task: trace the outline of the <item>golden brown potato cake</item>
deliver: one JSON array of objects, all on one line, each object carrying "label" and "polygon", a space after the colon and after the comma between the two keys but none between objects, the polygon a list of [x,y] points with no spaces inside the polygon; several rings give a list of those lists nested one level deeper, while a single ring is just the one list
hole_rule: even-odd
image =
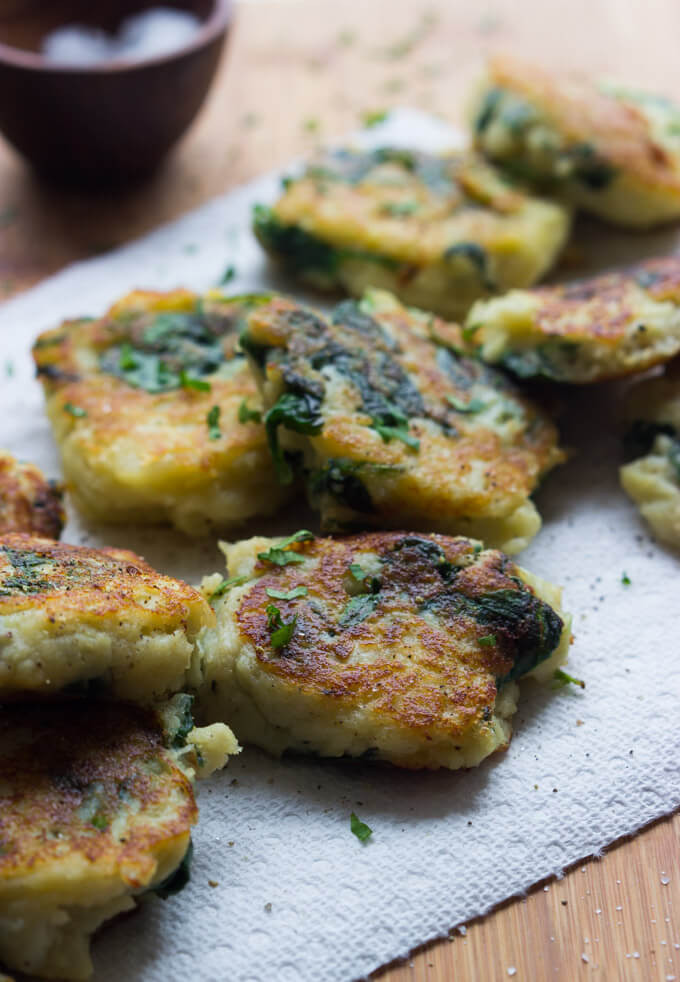
[{"label": "golden brown potato cake", "polygon": [[625,443],[629,462],[620,469],[620,477],[623,488],[638,506],[641,514],[659,539],[675,547],[680,547],[680,364],[674,362],[663,376],[647,380],[635,386],[631,391],[626,408],[628,427]]},{"label": "golden brown potato cake", "polygon": [[261,384],[266,412],[265,421],[280,480],[287,481],[296,473],[304,478],[310,503],[320,509],[323,529],[333,531],[372,527],[413,528],[470,534],[511,553],[524,547],[540,527],[540,517],[529,497],[542,476],[562,459],[554,426],[542,412],[519,394],[506,377],[478,361],[457,356],[452,347],[460,341],[460,328],[403,305],[384,291],[368,291],[362,300],[342,302],[327,319],[289,299],[277,298],[253,311],[242,339]]},{"label": "golden brown potato cake", "polygon": [[321,289],[339,289],[359,297],[368,286],[388,289],[405,302],[451,317],[462,317],[475,299],[536,282],[553,264],[569,233],[570,215],[562,206],[532,197],[474,153],[460,152],[439,156],[400,149],[383,148],[375,151],[331,150],[308,166],[302,176],[285,179],[283,195],[272,208],[257,206],[254,217],[254,231],[263,247],[291,274]]},{"label": "golden brown potato cake", "polygon": [[10,532],[21,532],[58,540],[61,533],[65,518],[60,487],[53,481],[48,481],[40,470],[32,464],[18,461],[8,452],[0,450],[0,536]]},{"label": "golden brown potato cake", "polygon": [[199,593],[183,582],[160,574],[132,552],[118,549],[90,549],[20,534],[9,534],[0,538],[0,699],[27,693],[55,694],[66,687],[95,685],[120,697],[146,703],[181,690],[192,661],[194,643],[201,629],[213,622],[213,613]]},{"label": "golden brown potato cake", "polygon": [[560,610],[560,590],[521,570],[506,556],[469,539],[398,532],[366,533],[343,539],[320,539],[302,531],[286,540],[254,539],[226,546],[229,581],[217,576],[204,580],[204,591],[216,608],[217,630],[203,637],[202,683],[197,694],[197,712],[204,721],[228,719],[239,739],[278,754],[288,750],[330,756],[368,756],[406,768],[472,767],[509,742],[518,693],[515,680],[529,673],[546,680],[566,659],[570,636],[568,616]]},{"label": "golden brown potato cake", "polygon": [[680,350],[680,256],[675,255],[648,260],[622,271],[608,273],[564,284],[510,292],[503,297],[475,304],[469,314],[464,332],[484,361],[501,364],[521,377],[542,376],[558,381],[581,384],[595,382],[638,372],[674,357]]},{"label": "golden brown potato cake", "polygon": [[680,108],[668,98],[574,75],[556,73],[506,54],[492,58],[472,101],[471,120],[475,145],[495,163],[543,192],[557,193],[566,201],[616,224],[643,228],[680,217]]},{"label": "golden brown potato cake", "polygon": [[191,534],[236,524],[255,514],[274,512],[284,495],[273,479],[263,428],[258,424],[258,393],[237,342],[244,312],[259,299],[251,296],[228,301],[217,290],[200,297],[183,289],[168,293],[134,292],[123,298],[102,318],[73,320],[40,336],[34,347],[34,356],[47,398],[47,409],[62,456],[64,471],[76,504],[87,515],[103,522],[171,523]]},{"label": "golden brown potato cake", "polygon": [[[0,716],[0,966],[47,978],[85,979],[93,972],[89,951],[90,936],[105,920],[136,906],[134,898],[151,890],[166,898],[186,884],[191,853],[190,830],[198,815],[191,785],[205,744],[202,731],[193,727],[186,696],[179,696],[157,713],[126,705],[87,701],[24,703],[3,707]],[[209,728],[215,766],[223,766],[229,753],[239,750],[232,733],[224,725],[218,728],[219,755],[214,756],[215,728]]]}]

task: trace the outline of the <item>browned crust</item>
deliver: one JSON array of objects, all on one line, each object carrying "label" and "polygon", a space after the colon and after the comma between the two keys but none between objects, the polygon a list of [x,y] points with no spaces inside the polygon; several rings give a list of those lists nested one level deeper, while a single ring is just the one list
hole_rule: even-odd
[{"label": "browned crust", "polygon": [[489,59],[488,70],[493,84],[517,93],[539,108],[569,142],[586,142],[598,148],[608,161],[635,174],[638,179],[651,186],[680,195],[680,175],[676,164],[663,146],[652,138],[647,120],[641,110],[632,103],[622,101],[601,91],[589,78],[572,74],[554,73],[537,65],[504,53]]},{"label": "browned crust", "polygon": [[[242,636],[253,645],[260,669],[298,691],[332,703],[332,712],[370,709],[375,721],[450,738],[460,737],[492,713],[497,691],[495,678],[504,676],[513,665],[505,645],[512,643],[509,637],[492,645],[474,643],[490,631],[467,614],[447,608],[430,620],[420,612],[423,605],[446,592],[433,563],[413,547],[393,548],[410,535],[402,532],[366,533],[337,540],[319,539],[291,547],[315,562],[312,568],[297,564],[274,568],[261,560],[255,568],[259,578],[242,597],[235,617]],[[529,590],[517,578],[517,567],[499,551],[485,551],[475,559],[475,544],[468,539],[418,534],[417,539],[437,544],[453,565],[472,563],[458,573],[455,589],[472,598],[492,590]],[[389,571],[382,576],[377,607],[365,620],[345,628],[337,623],[349,599],[345,585],[356,554],[367,552],[389,555]],[[279,608],[284,624],[296,614],[297,623],[291,639],[284,649],[272,649],[265,607],[272,602]],[[305,598],[287,601],[269,598],[267,588],[285,591],[304,585],[309,589]],[[353,654],[356,644],[370,655],[355,661]]]},{"label": "browned crust", "polygon": [[40,470],[32,464],[18,461],[8,453],[0,450],[0,535],[12,532],[28,533],[47,538],[58,539],[61,533],[65,519],[61,489],[54,482],[48,481]]},{"label": "browned crust", "polygon": [[676,305],[680,304],[680,256],[669,256],[648,260],[624,270],[582,279],[559,285],[540,287],[530,291],[541,301],[534,317],[536,329],[547,335],[598,340],[607,343],[615,344],[625,336],[632,322],[638,319],[640,292],[644,291],[656,302],[669,301]]},{"label": "browned crust", "polygon": [[[263,427],[252,423],[237,423],[238,408],[244,399],[256,407],[258,401],[257,388],[244,361],[240,371],[225,379],[214,373],[204,377],[211,390],[179,389],[155,393],[130,386],[125,380],[99,370],[99,354],[116,344],[138,340],[156,314],[194,311],[200,296],[184,289],[168,292],[136,291],[120,299],[102,318],[72,320],[40,335],[33,350],[35,364],[50,403],[53,422],[57,413],[62,435],[77,431],[79,451],[91,461],[106,456],[107,448],[139,431],[138,455],[149,470],[149,480],[153,482],[153,463],[171,459],[175,469],[183,472],[188,485],[203,484],[222,475],[225,465],[251,451],[267,452]],[[236,355],[238,330],[226,331],[221,342],[226,362]],[[213,438],[206,416],[215,405],[221,407],[219,439]],[[236,313],[239,307],[215,300],[203,303],[207,310]],[[75,418],[64,408],[69,403],[86,413]]]},{"label": "browned crust", "polygon": [[[556,429],[552,422],[501,374],[470,360],[467,369],[480,375],[480,380],[511,396],[524,416],[524,424],[518,428],[511,444],[504,443],[498,433],[454,409],[449,398],[467,402],[468,392],[437,365],[437,346],[430,339],[450,336],[451,325],[436,317],[427,318],[428,329],[404,306],[372,314],[380,325],[387,325],[396,347],[363,341],[359,334],[343,328],[342,322],[328,325],[314,337],[287,314],[300,308],[294,301],[279,297],[249,315],[249,330],[258,344],[286,348],[286,360],[293,374],[318,378],[309,368],[309,356],[335,338],[347,347],[364,348],[371,358],[383,351],[409,373],[423,398],[439,422],[453,427],[454,437],[413,421],[409,430],[420,442],[420,452],[414,453],[400,441],[380,442],[369,427],[370,418],[360,411],[336,404],[329,396],[322,433],[310,439],[315,448],[322,456],[364,461],[402,469],[391,478],[392,494],[381,498],[381,517],[398,517],[408,507],[444,518],[452,513],[476,516],[507,515],[509,501],[517,505],[532,492],[540,477],[563,459]],[[469,478],[481,461],[484,466],[483,481],[480,487]],[[266,368],[274,378],[281,369],[274,360]]]},{"label": "browned crust", "polygon": [[141,558],[130,551],[112,548],[92,549],[16,533],[0,537],[0,615],[36,609],[51,623],[58,624],[75,614],[84,621],[124,616],[126,620],[133,616],[140,633],[174,624],[184,628],[212,622],[212,613],[204,598],[195,590],[184,582],[158,573]]},{"label": "browned crust", "polygon": [[[117,874],[131,887],[144,886],[155,867],[153,851],[167,841],[187,833],[198,817],[191,784],[164,747],[161,727],[153,714],[125,704],[71,702],[4,706],[0,715],[0,881],[50,870],[50,866],[75,855],[85,859],[94,873]],[[126,799],[134,799],[140,810],[129,817],[120,839],[111,832],[111,821],[120,813]],[[94,787],[98,804],[95,825],[85,807]]]}]

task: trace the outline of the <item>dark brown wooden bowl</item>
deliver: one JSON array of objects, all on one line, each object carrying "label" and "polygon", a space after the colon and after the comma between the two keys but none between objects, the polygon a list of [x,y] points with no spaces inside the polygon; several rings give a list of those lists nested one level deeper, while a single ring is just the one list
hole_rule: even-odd
[{"label": "dark brown wooden bowl", "polygon": [[[214,76],[231,18],[231,0],[34,0],[0,0],[0,132],[42,173],[70,183],[103,185],[128,181],[148,175],[189,126],[203,102]],[[187,45],[169,54],[131,62],[109,61],[92,66],[63,66],[48,62],[39,52],[45,35],[61,25],[77,23],[113,31],[129,15],[161,4],[189,11],[201,18],[203,24]]]}]

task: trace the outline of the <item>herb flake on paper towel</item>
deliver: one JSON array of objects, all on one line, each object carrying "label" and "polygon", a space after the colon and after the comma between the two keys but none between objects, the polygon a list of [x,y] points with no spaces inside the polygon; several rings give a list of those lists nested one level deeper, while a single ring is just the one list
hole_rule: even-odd
[{"label": "herb flake on paper towel", "polygon": [[562,688],[567,685],[572,684],[584,689],[586,685],[585,681],[572,676],[563,670],[561,669],[556,669],[553,675],[553,679],[552,688]]},{"label": "herb flake on paper towel", "polygon": [[363,843],[367,841],[373,833],[373,831],[366,823],[362,822],[353,811],[350,816],[350,828],[353,835]]},{"label": "herb flake on paper towel", "polygon": [[381,110],[369,110],[362,112],[361,119],[364,127],[371,128],[385,122],[389,116],[389,109],[383,109]]}]

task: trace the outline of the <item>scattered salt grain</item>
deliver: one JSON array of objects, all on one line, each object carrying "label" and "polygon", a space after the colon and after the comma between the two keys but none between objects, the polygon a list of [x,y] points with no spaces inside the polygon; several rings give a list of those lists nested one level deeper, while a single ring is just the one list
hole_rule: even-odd
[{"label": "scattered salt grain", "polygon": [[115,34],[109,34],[97,28],[79,24],[66,25],[55,30],[43,39],[42,52],[50,62],[78,66],[86,66],[113,60],[140,60],[170,53],[184,46],[198,30],[201,22],[196,16],[188,12],[166,7],[157,7],[140,13],[124,20]]},{"label": "scattered salt grain", "polygon": [[662,885],[668,885],[670,882],[670,878],[666,874],[662,874],[660,878],[660,881]]},{"label": "scattered salt grain", "polygon": [[513,966],[509,966],[507,970],[508,977],[509,976],[514,976],[516,975],[517,969]]},{"label": "scattered salt grain", "polygon": [[584,963],[589,963],[589,959],[587,955],[585,953],[581,953],[581,958]]}]

